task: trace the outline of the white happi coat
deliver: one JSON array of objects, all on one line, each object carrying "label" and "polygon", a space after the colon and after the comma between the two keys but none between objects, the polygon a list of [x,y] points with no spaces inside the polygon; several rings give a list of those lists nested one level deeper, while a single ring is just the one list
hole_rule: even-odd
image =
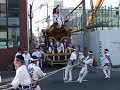
[{"label": "white happi coat", "polygon": [[11,85],[16,89],[19,85],[30,85],[31,83],[31,79],[29,74],[27,70],[27,67],[24,65],[21,66],[16,70],[16,74],[12,82],[11,81]]},{"label": "white happi coat", "polygon": [[[29,73],[33,76],[31,78],[33,79],[31,80],[38,81],[39,77],[45,76],[46,74],[47,73],[43,73],[43,72],[39,67],[32,63],[28,66],[28,69]],[[41,90],[39,85],[38,84],[35,90]]]}]

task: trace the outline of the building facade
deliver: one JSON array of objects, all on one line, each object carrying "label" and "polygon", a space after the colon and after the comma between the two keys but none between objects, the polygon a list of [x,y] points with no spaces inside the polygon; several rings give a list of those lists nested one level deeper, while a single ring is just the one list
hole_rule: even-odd
[{"label": "building facade", "polygon": [[17,48],[21,47],[22,48],[28,48],[27,32],[28,30],[27,25],[28,27],[27,12],[27,0],[0,0],[0,70],[5,70],[7,69],[9,64],[12,61],[10,60],[14,60],[14,56],[17,51]]},{"label": "building facade", "polygon": [[54,6],[60,5],[61,9],[63,6],[63,0],[54,0]]}]

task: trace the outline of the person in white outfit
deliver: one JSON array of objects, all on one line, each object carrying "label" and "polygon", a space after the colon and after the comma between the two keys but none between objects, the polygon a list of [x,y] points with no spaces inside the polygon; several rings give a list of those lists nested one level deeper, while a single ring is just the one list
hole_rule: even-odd
[{"label": "person in white outfit", "polygon": [[[57,52],[58,54],[61,53],[63,47],[63,43],[62,43],[58,41],[56,43],[57,48]],[[58,61],[60,61],[60,56],[58,56]]]},{"label": "person in white outfit", "polygon": [[34,90],[41,90],[40,86],[38,85],[38,81],[39,77],[42,77],[46,75],[46,73],[42,73],[44,72],[37,66],[36,65],[38,60],[36,56],[32,56],[33,60],[32,58],[31,63],[28,67],[28,71],[31,77],[32,81],[33,83],[34,81],[33,86]]},{"label": "person in white outfit", "polygon": [[93,52],[91,51],[88,52],[88,56],[83,62],[84,66],[82,68],[79,74],[78,82],[79,81],[81,84],[84,78],[85,78],[88,73],[89,69],[92,67],[93,61]]},{"label": "person in white outfit", "polygon": [[105,78],[103,79],[109,79],[110,77],[110,73],[112,65],[112,64],[109,51],[110,50],[106,49],[104,51],[105,56],[104,54],[104,57],[101,59],[104,60],[105,64],[104,65],[103,71],[105,75]]},{"label": "person in white outfit", "polygon": [[[67,80],[72,81],[72,72],[73,66],[72,66],[77,59],[77,54],[75,50],[76,49],[73,49],[73,53],[72,51],[67,67],[66,65],[65,74],[64,82],[65,81]],[[69,74],[69,79],[68,77]]]},{"label": "person in white outfit", "polygon": [[81,51],[79,51],[78,54],[78,59],[80,62],[84,60],[85,57]]},{"label": "person in white outfit", "polygon": [[56,22],[58,22],[59,12],[59,5],[57,5],[53,10],[53,20],[54,24]]},{"label": "person in white outfit", "polygon": [[76,65],[79,66],[84,64],[82,64],[80,62],[83,62],[83,61],[85,57],[81,51],[78,51],[78,64],[79,62],[80,63],[80,64]]},{"label": "person in white outfit", "polygon": [[51,39],[49,39],[48,47],[49,53],[54,53],[54,48],[55,44],[54,46],[54,41]]},{"label": "person in white outfit", "polygon": [[62,24],[62,20],[61,17],[58,17],[58,24],[60,27],[64,24]]},{"label": "person in white outfit", "polygon": [[64,39],[63,44],[63,50],[62,48],[63,52],[63,53],[67,53],[68,49],[68,43],[67,39]]},{"label": "person in white outfit", "polygon": [[[54,54],[55,52],[55,44],[53,40],[51,39],[49,39],[48,48],[49,53],[50,53]],[[53,56],[53,61],[55,61],[55,56]]]},{"label": "person in white outfit", "polygon": [[41,59],[42,55],[38,49],[36,48],[34,52],[33,51],[32,56],[36,56],[38,58],[37,65],[37,66],[41,67],[40,62],[41,64]]},{"label": "person in white outfit", "polygon": [[14,58],[16,61],[16,56],[18,55],[22,55],[22,49],[20,48],[18,48],[18,50],[16,54],[15,53],[15,58]]},{"label": "person in white outfit", "polygon": [[25,64],[27,67],[30,63],[31,57],[29,53],[28,54],[28,50],[24,50],[24,54],[22,55],[24,58]]},{"label": "person in white outfit", "polygon": [[17,67],[16,74],[13,80],[10,84],[6,85],[9,87],[12,87],[16,90],[32,90],[31,79],[29,74],[27,70],[27,68],[24,64],[24,57],[22,55],[18,55],[17,54],[16,59],[14,62],[15,66]]}]

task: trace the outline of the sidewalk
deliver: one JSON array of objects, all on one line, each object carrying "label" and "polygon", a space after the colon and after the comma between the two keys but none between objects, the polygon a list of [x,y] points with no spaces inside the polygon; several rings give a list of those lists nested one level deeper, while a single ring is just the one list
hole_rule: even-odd
[{"label": "sidewalk", "polygon": [[15,71],[0,71],[1,81],[0,85],[4,83],[7,83],[12,81],[14,76],[15,76]]}]

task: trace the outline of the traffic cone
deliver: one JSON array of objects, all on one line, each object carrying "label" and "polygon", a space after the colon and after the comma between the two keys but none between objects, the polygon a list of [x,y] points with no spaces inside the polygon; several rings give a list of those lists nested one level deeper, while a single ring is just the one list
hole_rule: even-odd
[{"label": "traffic cone", "polygon": [[94,67],[97,66],[97,63],[95,58],[94,58],[92,67],[93,65]]}]

